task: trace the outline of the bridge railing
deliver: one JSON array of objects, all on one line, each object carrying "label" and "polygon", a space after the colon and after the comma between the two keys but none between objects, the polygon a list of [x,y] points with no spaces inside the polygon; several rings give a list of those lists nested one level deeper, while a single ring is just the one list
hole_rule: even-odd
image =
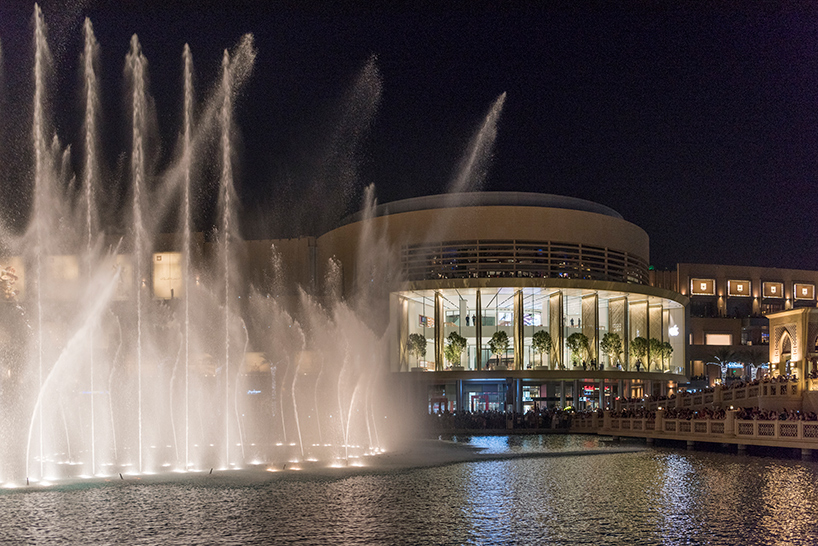
[{"label": "bridge railing", "polygon": [[746,420],[736,419],[734,412],[728,412],[726,419],[664,419],[660,410],[655,418],[638,418],[612,417],[609,412],[602,420],[596,416],[576,416],[572,424],[572,430],[579,432],[608,432],[614,435],[620,434],[626,436],[632,433],[638,436],[644,435],[659,438],[664,434],[675,437],[690,435],[691,439],[718,442],[728,439],[765,440],[778,439],[814,442],[818,448],[818,421]]},{"label": "bridge railing", "polygon": [[660,408],[686,408],[693,409],[711,406],[719,406],[724,407],[735,406],[740,407],[759,406],[759,396],[779,400],[785,397],[799,397],[803,394],[803,390],[818,391],[818,379],[810,379],[805,382],[804,389],[796,382],[770,382],[731,388],[724,386],[716,386],[713,391],[693,393],[679,393],[675,397],[661,400],[655,399],[650,399],[646,401],[617,402],[615,408],[619,410],[646,408],[652,411],[656,411]]}]

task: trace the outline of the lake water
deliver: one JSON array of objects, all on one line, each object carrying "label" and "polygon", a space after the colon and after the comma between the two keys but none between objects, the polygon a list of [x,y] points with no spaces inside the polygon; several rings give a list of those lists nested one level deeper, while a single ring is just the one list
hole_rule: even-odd
[{"label": "lake water", "polygon": [[552,435],[456,438],[457,444],[484,447],[489,459],[436,465],[434,460],[424,460],[425,467],[408,464],[329,472],[268,472],[260,471],[132,478],[2,490],[0,494],[0,544],[127,544],[131,545],[362,544],[400,545],[405,544],[589,544],[598,545],[711,544],[818,544],[818,463],[799,459],[646,447],[635,444],[607,444],[594,437]]}]

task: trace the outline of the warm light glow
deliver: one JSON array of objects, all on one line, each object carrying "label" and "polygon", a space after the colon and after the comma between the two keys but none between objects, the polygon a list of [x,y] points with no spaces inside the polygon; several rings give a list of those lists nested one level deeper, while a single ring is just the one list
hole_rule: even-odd
[{"label": "warm light glow", "polygon": [[794,298],[797,300],[815,300],[815,287],[813,284],[799,283],[795,283],[793,288]]},{"label": "warm light glow", "polygon": [[776,298],[781,298],[784,294],[784,287],[783,283],[777,282],[763,282],[762,285],[762,291],[763,297]]},{"label": "warm light glow", "polygon": [[705,336],[705,345],[732,345],[733,337],[732,339],[732,334],[716,334],[707,333]]},{"label": "warm light glow", "polygon": [[750,281],[746,280],[728,280],[728,295],[733,296],[746,297],[751,295],[751,285]]},{"label": "warm light glow", "polygon": [[161,299],[167,299],[178,298],[183,295],[184,283],[182,269],[182,255],[178,252],[166,252],[162,253],[154,253],[152,263],[153,267],[152,278],[154,297]]},{"label": "warm light glow", "polygon": [[691,295],[715,295],[715,279],[697,279],[693,278],[695,279],[691,279]]}]

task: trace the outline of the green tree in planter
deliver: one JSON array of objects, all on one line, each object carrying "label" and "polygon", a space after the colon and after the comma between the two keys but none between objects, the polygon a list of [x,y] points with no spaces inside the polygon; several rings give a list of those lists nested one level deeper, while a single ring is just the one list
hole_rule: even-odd
[{"label": "green tree in planter", "polygon": [[568,348],[571,353],[571,359],[575,367],[577,366],[579,361],[587,359],[590,352],[590,343],[587,336],[578,332],[569,335],[566,341]]},{"label": "green tree in planter", "polygon": [[659,339],[655,338],[649,338],[649,352],[648,359],[650,363],[654,364],[654,369],[658,369],[662,361],[662,343]]},{"label": "green tree in planter", "polygon": [[673,352],[673,348],[670,342],[666,341],[661,344],[661,357],[663,362],[663,366],[665,365],[669,365]]},{"label": "green tree in planter", "polygon": [[550,333],[543,330],[541,330],[534,333],[532,339],[532,347],[540,356],[540,365],[542,366],[543,353],[550,353],[553,348],[553,341]]},{"label": "green tree in planter", "polygon": [[497,330],[488,342],[489,348],[492,354],[496,355],[498,359],[498,363],[502,365],[501,355],[505,354],[509,346],[509,338],[505,331]]},{"label": "green tree in planter", "polygon": [[407,349],[409,353],[415,355],[417,359],[417,366],[419,366],[419,359],[426,356],[427,339],[421,334],[417,333],[413,333],[409,335],[407,342]]},{"label": "green tree in planter", "polygon": [[600,345],[600,347],[604,354],[608,356],[610,364],[615,367],[619,363],[621,355],[623,351],[623,345],[621,337],[617,333],[609,332],[603,336]]},{"label": "green tree in planter", "polygon": [[[630,344],[629,349],[631,356],[635,359],[645,362],[645,358],[647,357],[649,349],[649,342],[645,337],[640,336],[633,339]],[[651,369],[648,361],[645,365],[647,366],[647,372]]]},{"label": "green tree in planter", "polygon": [[461,355],[467,344],[467,340],[454,331],[449,334],[447,343],[444,349],[444,354],[447,360],[454,366],[459,366]]}]

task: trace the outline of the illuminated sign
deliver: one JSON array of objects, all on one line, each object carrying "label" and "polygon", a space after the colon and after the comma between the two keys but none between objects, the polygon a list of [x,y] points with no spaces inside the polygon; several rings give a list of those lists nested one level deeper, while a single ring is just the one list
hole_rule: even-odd
[{"label": "illuminated sign", "polygon": [[691,279],[691,295],[715,295],[715,279]]},{"label": "illuminated sign", "polygon": [[780,282],[762,282],[763,292],[763,297],[768,298],[784,298],[784,284]]},{"label": "illuminated sign", "polygon": [[795,283],[794,286],[794,298],[797,300],[811,300],[815,299],[815,287],[813,284]]},{"label": "illuminated sign", "polygon": [[740,296],[747,297],[751,295],[751,285],[750,281],[742,280],[728,280],[728,296]]},{"label": "illuminated sign", "polygon": [[152,280],[154,296],[159,299],[172,299],[181,297],[183,294],[184,286],[182,260],[182,255],[178,252],[166,252],[153,254],[153,267]]},{"label": "illuminated sign", "polygon": [[670,337],[675,337],[679,335],[679,329],[678,325],[674,325],[669,328],[668,332]]}]

